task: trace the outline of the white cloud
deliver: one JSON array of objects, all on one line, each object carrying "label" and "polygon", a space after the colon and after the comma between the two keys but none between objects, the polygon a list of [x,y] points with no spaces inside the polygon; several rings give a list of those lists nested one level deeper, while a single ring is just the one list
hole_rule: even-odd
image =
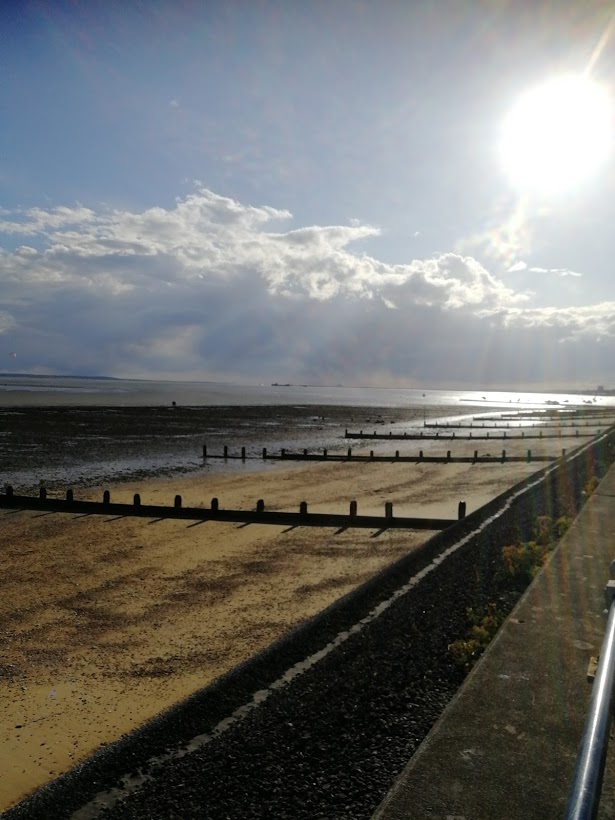
[{"label": "white cloud", "polygon": [[16,325],[16,321],[14,317],[9,313],[5,311],[0,311],[0,334],[10,329]]},{"label": "white cloud", "polygon": [[581,278],[582,274],[566,268],[547,268],[536,266],[529,267],[525,261],[517,261],[507,269],[507,273],[525,272],[556,275],[562,277],[574,277]]},{"label": "white cloud", "polygon": [[536,273],[540,273],[556,275],[562,277],[582,277],[582,274],[565,268],[553,268],[533,267],[528,268],[529,272]]},{"label": "white cloud", "polygon": [[289,211],[267,206],[249,206],[200,187],[168,208],[152,207],[139,212],[109,208],[63,207],[0,213],[0,232],[32,237],[14,250],[0,250],[0,300],[6,312],[0,315],[0,331],[20,357],[20,367],[53,371],[104,372],[114,375],[170,374],[210,377],[267,377],[317,380],[324,374],[334,381],[362,380],[367,372],[400,380],[409,375],[423,381],[460,378],[465,364],[470,380],[476,376],[476,361],[487,361],[484,345],[498,347],[500,338],[510,339],[503,356],[547,329],[554,342],[615,336],[615,309],[613,305],[555,310],[527,308],[529,296],[507,286],[471,256],[447,252],[402,264],[389,264],[355,248],[379,237],[379,228],[365,224],[294,226]]},{"label": "white cloud", "polygon": [[472,258],[449,253],[407,264],[391,265],[352,251],[352,242],[379,236],[379,228],[363,225],[297,227],[280,233],[269,230],[272,223],[291,220],[290,212],[265,206],[247,206],[202,188],[168,208],[154,207],[138,213],[105,209],[98,213],[86,208],[29,209],[0,221],[1,231],[36,236],[47,244],[41,254],[26,246],[3,257],[3,277],[17,277],[28,282],[53,282],[92,283],[116,293],[138,287],[153,288],[160,279],[171,282],[201,278],[221,277],[231,279],[247,269],[256,272],[271,293],[305,296],[322,301],[341,295],[370,298],[384,291],[403,296],[406,302],[457,309],[469,306],[488,306],[518,303],[524,297],[505,287]]},{"label": "white cloud", "polygon": [[505,326],[509,327],[532,328],[549,328],[559,331],[558,336],[561,340],[571,340],[582,336],[594,339],[608,337],[615,337],[615,302],[606,302],[594,305],[559,308],[552,307],[531,309],[505,308],[481,312],[482,317],[495,318]]}]

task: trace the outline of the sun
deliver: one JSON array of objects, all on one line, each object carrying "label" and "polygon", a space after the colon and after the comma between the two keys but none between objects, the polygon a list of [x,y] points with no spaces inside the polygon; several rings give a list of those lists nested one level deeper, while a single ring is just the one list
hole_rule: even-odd
[{"label": "sun", "polygon": [[567,75],[553,78],[523,94],[504,119],[500,145],[500,155],[504,170],[513,185],[518,188],[543,193],[554,193],[571,187],[592,175],[605,161],[612,148],[612,110],[610,97],[603,87],[581,75]]}]

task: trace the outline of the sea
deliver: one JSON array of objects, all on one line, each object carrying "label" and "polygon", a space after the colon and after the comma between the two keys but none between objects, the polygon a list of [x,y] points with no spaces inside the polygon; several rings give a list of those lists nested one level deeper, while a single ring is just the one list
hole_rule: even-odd
[{"label": "sea", "polygon": [[[615,408],[615,396],[475,390],[443,390],[271,384],[242,385],[211,382],[132,380],[101,378],[0,375],[0,487],[9,484],[17,491],[28,493],[43,485],[51,491],[82,487],[108,487],[120,482],[139,482],[153,478],[214,472],[251,471],[279,468],[279,462],[262,461],[262,448],[272,452],[345,448],[344,429],[384,429],[411,434],[420,430],[425,421],[457,421],[477,413],[487,415],[510,410],[561,410],[586,407],[594,410]],[[230,455],[246,447],[246,461],[214,458],[228,445]],[[203,446],[213,457],[203,458]]]},{"label": "sea", "polygon": [[592,404],[596,406],[615,407],[615,396],[573,393],[475,390],[435,390],[416,388],[389,388],[326,386],[291,384],[263,384],[243,385],[215,382],[133,380],[101,378],[11,375],[0,375],[0,407],[21,406],[168,406],[173,404],[193,407],[214,406],[261,406],[318,405],[404,408],[430,406],[460,406],[469,403],[490,407],[514,404],[524,406],[539,407]]}]

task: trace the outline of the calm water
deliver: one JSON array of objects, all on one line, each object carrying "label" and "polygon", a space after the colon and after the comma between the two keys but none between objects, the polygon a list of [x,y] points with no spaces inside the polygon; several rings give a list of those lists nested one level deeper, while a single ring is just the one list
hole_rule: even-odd
[{"label": "calm water", "polygon": [[595,406],[615,406],[615,397],[552,393],[402,389],[257,385],[246,386],[218,383],[123,380],[0,376],[0,406],[169,406],[174,402],[182,406],[214,406],[317,405],[383,407],[459,406],[461,413],[466,403],[497,407],[512,404],[519,406],[545,406],[549,403],[557,402],[562,405],[580,405],[591,402]]}]

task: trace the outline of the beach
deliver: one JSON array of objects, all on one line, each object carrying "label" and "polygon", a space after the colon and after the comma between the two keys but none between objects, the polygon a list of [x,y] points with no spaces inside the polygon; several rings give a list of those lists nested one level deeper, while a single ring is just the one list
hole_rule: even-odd
[{"label": "beach", "polygon": [[[1,513],[5,546],[1,575],[0,626],[3,651],[0,681],[0,730],[4,775],[0,789],[0,811],[68,769],[101,746],[115,740],[227,672],[433,535],[430,531],[315,528],[145,519],[13,511]],[[181,495],[185,506],[207,506],[215,496],[225,508],[253,509],[257,499],[265,499],[268,509],[295,510],[304,499],[315,512],[347,512],[350,499],[357,501],[359,513],[382,515],[385,501],[393,503],[396,515],[456,518],[459,500],[466,501],[468,514],[544,465],[535,463],[471,464],[368,462],[265,464],[236,462],[228,471],[200,466],[183,474],[147,476],[136,482],[85,484],[75,492],[81,498],[101,499],[103,489],[110,488],[114,501],[130,501],[138,491],[144,504],[172,504],[175,495]],[[352,443],[354,452],[415,454],[421,448],[427,454],[501,453],[502,442],[430,441]],[[309,411],[314,428],[334,414],[336,427],[330,438],[317,429],[316,444],[331,440],[342,453],[350,442],[340,439],[343,426],[379,417],[373,409],[335,414],[329,408],[321,413]],[[562,440],[547,438],[531,443],[534,454],[561,455]],[[507,454],[526,454],[528,443],[517,439],[506,442]],[[410,429],[391,414],[386,430]],[[565,439],[570,451],[588,439]],[[418,424],[416,410],[407,424]]]}]

